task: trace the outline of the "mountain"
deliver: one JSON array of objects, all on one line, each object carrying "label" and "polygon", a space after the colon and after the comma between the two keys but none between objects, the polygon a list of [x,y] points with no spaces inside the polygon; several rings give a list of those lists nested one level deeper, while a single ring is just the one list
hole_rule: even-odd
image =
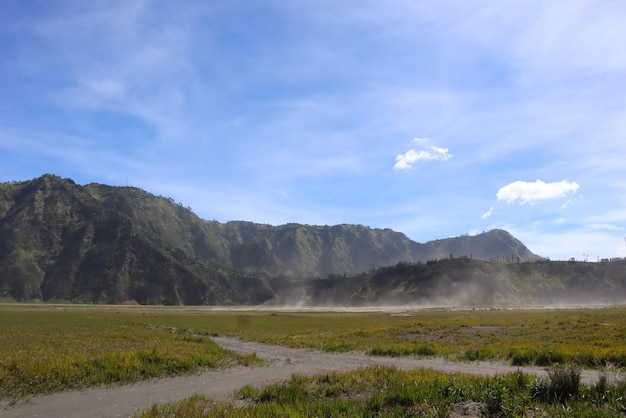
[{"label": "mountain", "polygon": [[437,259],[462,256],[487,260],[531,261],[540,259],[506,231],[494,230],[479,235],[444,239],[421,244],[410,240],[406,235],[387,229],[373,229],[360,225],[311,226],[294,223],[278,226],[241,222],[220,223],[201,219],[190,210],[168,198],[156,196],[134,187],[115,187],[99,184],[77,185],[71,180],[49,174],[33,180],[0,184],[0,293],[18,300],[67,301],[97,303],[119,303],[131,300],[144,304],[255,304],[280,301],[283,288],[308,278],[336,274],[352,275],[401,262],[424,262]]},{"label": "mountain", "polygon": [[506,231],[494,230],[474,236],[465,236],[432,241],[422,244],[412,241],[404,234],[388,229],[372,229],[366,226],[347,224],[331,226],[312,226],[293,223],[279,226],[261,225],[248,222],[229,222],[225,224],[210,222],[215,232],[229,242],[232,267],[243,269],[260,269],[273,274],[305,277],[332,274],[353,274],[379,267],[392,265],[402,261],[417,262],[443,258],[464,256],[486,260],[536,261],[542,258],[532,253],[519,241]]},{"label": "mountain", "polygon": [[116,188],[100,185],[77,186],[73,181],[47,175],[32,181],[0,184],[0,292],[19,300],[65,301],[97,303],[119,303],[130,300],[145,304],[232,304],[261,303],[275,296],[265,279],[245,275],[215,261],[227,261],[227,246],[218,239],[212,241],[211,231],[204,222],[188,210],[164,198],[158,198],[136,188]]},{"label": "mountain", "polygon": [[475,236],[464,235],[460,237],[435,240],[419,245],[413,258],[414,261],[425,261],[435,259],[461,257],[466,256],[473,259],[492,261],[514,261],[518,262],[523,261],[537,261],[543,258],[532,253],[518,240],[505,230],[495,229]]},{"label": "mountain", "polygon": [[373,229],[360,225],[313,226],[293,223],[279,226],[260,225],[247,222],[229,222],[222,225],[212,224],[230,244],[232,266],[242,269],[263,269],[271,274],[298,277],[318,276],[334,273],[343,273],[352,274],[368,270],[375,267],[394,264],[404,260],[413,260],[415,244],[403,234],[389,229]]}]

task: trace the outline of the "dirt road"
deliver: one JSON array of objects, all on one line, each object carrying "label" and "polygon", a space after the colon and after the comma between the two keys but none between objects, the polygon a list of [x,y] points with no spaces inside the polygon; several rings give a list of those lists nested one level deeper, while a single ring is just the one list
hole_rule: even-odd
[{"label": "dirt road", "polygon": [[[197,375],[166,378],[114,388],[100,388],[66,392],[32,398],[23,404],[12,408],[0,410],[0,417],[124,417],[133,415],[138,409],[146,409],[156,403],[164,403],[183,399],[198,393],[220,400],[229,400],[235,390],[247,384],[259,386],[289,378],[293,374],[309,375],[337,371],[346,371],[358,368],[377,365],[394,366],[401,369],[427,368],[452,373],[466,373],[482,375],[504,374],[520,369],[502,363],[480,362],[466,363],[450,362],[440,358],[399,358],[367,356],[353,353],[339,354],[246,342],[224,337],[216,337],[212,339],[225,348],[238,353],[257,353],[258,357],[267,360],[267,366],[251,367],[237,367],[220,370],[210,370]],[[581,380],[585,383],[595,383],[598,378],[598,372],[582,371]],[[523,371],[530,374],[545,375],[545,369],[534,367],[524,367]],[[610,381],[618,376],[608,376]]]}]

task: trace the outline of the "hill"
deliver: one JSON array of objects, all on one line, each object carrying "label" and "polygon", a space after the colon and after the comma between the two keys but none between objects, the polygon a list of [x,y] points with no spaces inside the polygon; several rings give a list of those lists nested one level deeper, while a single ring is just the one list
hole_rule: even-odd
[{"label": "hill", "polygon": [[626,260],[598,263],[547,261],[519,263],[515,262],[500,263],[464,258],[451,258],[423,263],[401,263],[351,277],[335,276],[324,279],[311,280],[299,293],[305,304],[321,306],[439,306],[498,306],[623,304],[626,300]]},{"label": "hill", "polygon": [[144,304],[254,304],[280,301],[276,293],[284,294],[285,288],[309,278],[337,274],[351,275],[400,262],[419,262],[450,257],[467,256],[476,259],[529,261],[541,259],[505,231],[495,230],[478,235],[444,239],[421,244],[410,240],[405,234],[387,229],[373,229],[360,225],[315,226],[298,224],[275,226],[243,222],[220,223],[201,219],[190,210],[168,198],[156,196],[134,187],[115,187],[99,184],[77,185],[73,181],[49,174],[33,180],[0,184],[0,292],[17,300],[67,301],[97,303],[119,303],[131,300]]}]

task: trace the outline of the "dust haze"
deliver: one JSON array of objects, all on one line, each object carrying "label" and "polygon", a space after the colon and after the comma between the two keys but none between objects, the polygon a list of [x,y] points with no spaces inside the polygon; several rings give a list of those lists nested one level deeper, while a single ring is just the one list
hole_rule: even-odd
[{"label": "dust haze", "polygon": [[411,275],[403,276],[398,274],[380,277],[376,276],[365,278],[319,279],[303,282],[298,286],[279,292],[276,300],[255,309],[358,311],[410,311],[430,309],[544,309],[599,308],[626,304],[626,293],[623,287],[612,281],[598,282],[597,276],[575,276],[560,279],[548,274],[541,276],[535,272],[526,276],[517,273],[507,274],[507,269],[501,269],[495,274],[479,274],[475,272],[468,274],[442,274],[429,280],[415,279]]}]

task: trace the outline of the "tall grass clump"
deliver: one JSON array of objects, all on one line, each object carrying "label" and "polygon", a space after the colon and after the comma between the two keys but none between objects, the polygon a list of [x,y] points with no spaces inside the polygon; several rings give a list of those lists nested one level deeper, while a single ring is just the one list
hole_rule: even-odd
[{"label": "tall grass clump", "polygon": [[581,373],[579,369],[571,367],[565,368],[560,366],[556,366],[548,370],[548,377],[538,377],[534,379],[530,386],[531,396],[543,402],[548,402],[557,401],[563,403],[571,398],[575,398],[579,395],[580,387],[580,377]]},{"label": "tall grass clump", "polygon": [[197,394],[181,401],[159,405],[154,405],[148,410],[137,414],[137,416],[145,417],[164,418],[179,418],[183,417],[187,418],[200,417],[206,416],[209,410],[215,403],[204,396]]}]

